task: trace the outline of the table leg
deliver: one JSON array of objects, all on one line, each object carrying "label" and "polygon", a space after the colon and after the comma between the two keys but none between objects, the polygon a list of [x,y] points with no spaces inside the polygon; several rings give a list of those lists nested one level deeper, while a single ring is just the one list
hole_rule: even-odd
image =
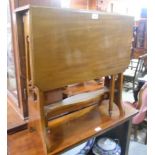
[{"label": "table leg", "polygon": [[110,93],[109,106],[109,113],[110,117],[112,114],[113,106],[114,98],[115,84],[115,77],[117,76],[113,75],[111,76],[110,87]]},{"label": "table leg", "polygon": [[124,112],[122,104],[122,97],[123,83],[123,73],[119,73],[118,76],[118,86],[117,90],[118,90],[116,103],[119,109],[121,117],[123,114],[124,116]]}]

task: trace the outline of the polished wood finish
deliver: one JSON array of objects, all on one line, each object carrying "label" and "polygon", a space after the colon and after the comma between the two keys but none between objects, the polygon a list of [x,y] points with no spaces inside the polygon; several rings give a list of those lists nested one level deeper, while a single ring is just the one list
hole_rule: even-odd
[{"label": "polished wood finish", "polygon": [[118,86],[117,90],[118,88],[117,97],[114,98],[117,98],[116,103],[118,106],[120,111],[120,115],[124,115],[124,111],[122,105],[122,97],[123,83],[123,73],[119,73],[118,75],[118,79],[117,88]]},{"label": "polished wood finish", "polygon": [[136,22],[134,28],[135,29],[133,33],[133,39],[132,46],[131,57],[132,59],[136,59],[140,58],[138,57],[147,53],[147,19],[143,18],[144,19],[141,19],[137,21]]},{"label": "polished wood finish", "polygon": [[58,89],[51,90],[46,92],[44,92],[45,101],[44,105],[50,105],[55,103],[58,102],[62,101],[65,95],[64,94],[64,90],[66,89],[62,88],[58,88]]},{"label": "polished wood finish", "polygon": [[89,7],[88,2],[90,0],[71,0],[70,4],[71,8],[84,9],[88,9],[88,5]]},{"label": "polished wood finish", "polygon": [[45,107],[45,113],[47,118],[49,118],[61,116],[64,114],[67,114],[76,111],[76,110],[80,110],[89,106],[96,104],[100,104],[100,103],[103,99],[107,99],[107,93],[109,92],[108,89],[102,89],[104,90],[93,91],[85,93],[83,93],[69,97],[61,101],[62,102],[55,103],[55,105],[53,105]]},{"label": "polished wood finish", "polygon": [[21,14],[17,14],[16,17],[16,31],[18,32],[16,38],[17,36],[17,47],[18,57],[20,76],[20,85],[19,83],[21,95],[20,96],[21,103],[20,107],[21,106],[25,117],[28,116],[28,109],[27,104],[28,100],[28,96],[26,91],[27,87],[26,76],[26,59],[25,52],[24,35],[24,31],[23,27],[22,16]]},{"label": "polished wood finish", "polygon": [[[129,63],[130,57],[130,51],[131,33],[133,21],[133,18],[126,16],[110,15],[99,12],[79,11],[74,10],[49,8],[39,7],[30,7],[30,50],[31,48],[30,57],[32,79],[32,83],[43,91],[46,91],[51,89],[63,87],[70,84],[81,82],[93,79],[107,75],[122,72],[126,69]],[[97,20],[92,19],[92,14],[94,13],[98,14],[99,18]]]},{"label": "polished wood finish", "polygon": [[[18,107],[16,103],[15,105],[13,101],[11,98],[12,102],[11,103],[19,114],[20,116],[21,114],[24,119],[27,119],[28,115],[27,99],[26,88],[26,79],[25,74],[26,76],[25,61],[25,53],[24,48],[23,31],[23,23],[20,14],[15,14],[14,10],[18,5],[18,1],[16,0],[9,0],[10,7],[11,13],[11,20],[12,34],[13,46],[13,50],[15,62],[17,84],[17,90],[18,98],[17,96],[18,103]],[[10,94],[7,95],[10,96]]]},{"label": "polished wood finish", "polygon": [[111,116],[112,115],[113,107],[114,96],[115,86],[115,75],[112,75],[111,78],[110,89],[110,93],[109,106],[109,115]]},{"label": "polished wood finish", "polygon": [[[61,7],[61,0],[9,0],[10,4],[11,14],[12,28],[13,36],[13,43],[15,59],[16,63],[17,81],[19,86],[18,91],[20,91],[20,87],[23,84],[19,84],[23,82],[24,82],[25,79],[23,79],[24,77],[22,74],[22,78],[21,80],[20,78],[20,67],[18,59],[20,56],[18,57],[18,41],[16,27],[19,24],[16,21],[16,17],[14,13],[14,10],[19,7],[23,7],[23,6],[31,4],[32,5],[48,6],[57,7]],[[72,0],[71,2],[74,6],[75,5],[74,9],[75,7],[76,9],[76,5],[80,4],[81,8],[83,7],[83,2],[81,1]],[[88,5],[91,5],[88,8],[86,5],[86,8],[92,9],[93,7],[95,10],[95,0],[89,2],[88,0]],[[21,67],[23,71],[25,69],[24,64],[25,62],[23,58],[21,61],[23,66]],[[21,109],[22,109],[22,108],[27,110],[28,109],[24,106],[20,105]],[[20,99],[20,104],[28,104],[23,101],[23,103],[22,103]],[[24,96],[19,95],[20,98]],[[24,112],[24,116],[25,114],[27,112]],[[22,34],[22,32],[17,32],[20,33]],[[12,18],[13,18],[15,19],[12,20]],[[24,90],[22,87],[21,89]],[[22,44],[21,41],[20,44]],[[70,7],[72,7],[71,5]],[[20,83],[20,79],[21,81]],[[22,114],[22,110],[21,111]]]},{"label": "polished wood finish", "polygon": [[63,92],[65,98],[66,97],[67,97],[82,93],[86,92],[93,91],[101,89],[105,88],[104,87],[104,78],[102,78],[100,82],[96,82],[95,80],[87,81],[83,83],[78,83],[73,85],[69,85],[65,88]]},{"label": "polished wood finish", "polygon": [[[119,104],[116,103],[118,107],[114,104],[115,80],[115,76],[123,72],[128,65],[130,57],[130,43],[133,18],[131,17],[108,14],[97,12],[88,11],[52,8],[30,6],[28,10],[26,6],[26,11],[22,8],[16,10],[16,14],[24,25],[19,24],[18,30],[23,29],[24,33],[22,41],[25,39],[25,46],[24,46],[26,66],[27,71],[26,73],[29,102],[29,130],[32,132],[38,132],[42,140],[42,146],[44,149],[45,154],[57,154],[83,141],[96,135],[96,131],[85,132],[93,127],[95,129],[96,125],[101,125],[101,131],[105,131],[114,126],[120,121],[121,122],[129,118],[128,113],[133,109],[129,109],[120,117],[118,108],[120,108]],[[111,85],[109,85],[110,91],[106,91],[106,95],[103,86],[100,93],[93,96],[91,92],[75,95],[78,92],[73,93],[74,95],[64,100],[63,91],[67,86],[76,83],[84,83],[89,80],[97,79],[107,75],[112,75],[111,81]],[[76,138],[77,132],[84,132],[83,136]],[[85,127],[76,128],[76,127],[84,121]],[[107,104],[101,103],[110,96],[110,101],[107,101]],[[84,94],[85,100],[80,100]],[[119,95],[118,101],[121,101],[121,95]],[[120,87],[115,90],[117,91],[121,91]],[[93,19],[95,15],[99,19]],[[119,86],[122,81],[118,80]],[[114,117],[117,121],[112,122]],[[100,90],[96,89],[95,94]],[[72,129],[72,134],[68,132]],[[109,111],[110,111],[111,119],[109,116]],[[75,101],[70,100],[76,98]],[[65,129],[65,133],[61,131]],[[67,99],[67,104],[64,104]]]},{"label": "polished wood finish", "polygon": [[61,2],[60,4],[61,0],[18,0],[18,7],[19,7],[30,4],[30,5],[45,6],[60,7],[61,7]]},{"label": "polished wood finish", "polygon": [[[18,7],[22,7],[22,6],[30,4],[30,5],[45,6],[56,7],[60,7],[58,8],[62,7],[61,4],[61,0],[14,0],[12,1],[16,2],[16,8]],[[70,6],[70,8],[83,9],[91,9],[96,10],[97,8],[96,9],[97,3],[96,5],[96,0],[70,0],[69,8]]]},{"label": "polished wood finish", "polygon": [[[34,5],[58,7],[60,8],[61,6],[61,0],[9,0],[10,7],[11,13],[12,35],[13,45],[13,50],[15,62],[16,72],[17,83],[18,91],[18,98],[16,98],[16,102],[17,100],[19,105],[17,107],[16,104],[17,102],[14,104],[13,100],[11,104],[15,107],[19,114],[23,115],[23,116],[26,120],[28,116],[27,97],[26,91],[28,94],[26,80],[25,56],[23,52],[24,41],[22,41],[23,30],[19,31],[17,29],[17,25],[19,24],[17,20],[18,17],[16,17],[14,10],[19,7],[22,7],[26,5]],[[89,0],[87,4],[86,5],[81,1],[72,0],[71,3],[72,4],[70,7],[83,9],[81,8],[90,9],[96,9],[96,4],[95,0],[91,1]],[[18,41],[19,39],[20,43]],[[19,48],[20,45],[20,50]],[[22,76],[21,74],[22,72]]]},{"label": "polished wood finish", "polygon": [[[112,117],[109,117],[108,110],[108,105],[106,101],[99,106],[93,106],[71,114],[49,122],[51,133],[49,132],[51,136],[52,143],[51,148],[52,150],[51,155],[59,154],[89,139],[90,138],[95,137],[104,133],[115,138],[119,137],[122,148],[123,155],[127,155],[128,149],[129,136],[130,132],[128,130],[130,129],[128,121],[138,112],[126,105],[124,108],[125,112],[125,116],[120,117],[118,108],[114,104],[114,111]],[[45,155],[43,148],[41,139],[37,132],[30,132],[27,130],[8,136],[8,143],[10,155],[20,155],[22,151],[22,155]],[[102,129],[99,131],[94,130],[99,127]]]},{"label": "polished wood finish", "polygon": [[23,130],[25,131],[18,132],[14,134],[10,135],[9,134],[7,139],[8,141],[8,155],[21,155],[22,152],[22,155],[45,155],[42,145],[41,139],[39,134],[36,132],[29,132],[29,130]]},{"label": "polished wood finish", "polygon": [[[47,108],[48,107],[45,107],[45,102],[44,92],[43,92],[39,89],[36,87],[33,89],[37,97],[37,98],[34,102],[33,97],[29,96],[29,104],[30,118],[29,127],[31,131],[36,131],[40,133],[42,139],[43,145],[45,152],[49,153],[53,150],[51,150],[51,145],[53,144],[53,140],[50,137],[53,136],[53,132],[52,133],[52,135],[50,135],[49,136],[49,132],[52,132],[49,129],[50,125],[49,124],[49,120],[52,118],[50,117],[55,118],[58,116],[65,119],[65,115],[63,114],[69,113],[66,115],[68,116],[70,112],[74,113],[78,110],[82,111],[82,107],[89,110],[90,105],[92,107],[93,105],[97,103],[101,104],[101,100],[102,102],[104,98],[104,90],[96,94],[96,90],[95,92],[95,96],[94,97],[92,93],[90,96],[91,96],[91,100],[85,93],[83,97],[87,96],[84,100],[83,102],[79,96],[79,100],[78,102],[78,98],[73,102],[72,100],[70,101],[69,102],[70,98],[67,98],[68,102],[74,104],[66,104],[66,105],[59,103],[54,104]],[[45,112],[44,109],[44,107],[45,108]],[[53,122],[55,120],[54,118]]]},{"label": "polished wood finish", "polygon": [[28,88],[30,85],[31,78],[30,65],[30,53],[29,48],[30,50],[29,46],[29,42],[30,44],[29,39],[29,21],[28,17],[29,17],[28,13],[25,15],[23,15],[23,19],[24,23],[23,28],[24,26],[24,35],[25,49],[25,59],[27,60],[26,63],[26,75],[25,75],[27,82],[27,95],[29,93],[28,89],[30,88]]},{"label": "polished wood finish", "polygon": [[23,120],[22,116],[18,115],[18,114],[12,106],[12,105],[9,104],[11,103],[7,103],[7,132],[8,134],[12,134],[16,132],[27,128],[28,127],[27,125],[27,121],[25,121]]}]

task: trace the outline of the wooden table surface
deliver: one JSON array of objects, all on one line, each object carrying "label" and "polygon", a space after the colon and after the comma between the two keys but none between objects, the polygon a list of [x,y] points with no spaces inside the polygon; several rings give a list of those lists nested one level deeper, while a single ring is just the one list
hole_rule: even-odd
[{"label": "wooden table surface", "polygon": [[[51,135],[51,140],[53,144],[52,147],[53,152],[50,154],[55,154],[57,155],[72,148],[77,145],[91,138],[102,134],[106,132],[123,123],[128,120],[134,115],[135,115],[137,111],[127,106],[124,107],[125,112],[125,116],[120,116],[119,113],[117,106],[114,106],[114,110],[113,114],[111,118],[108,116],[108,104],[105,102],[98,106],[92,106],[88,108],[84,109],[63,117],[50,122],[49,123],[51,127],[52,137]],[[12,135],[8,135],[8,148],[10,155],[44,155],[41,139],[37,132],[30,132],[27,130],[23,130],[25,131],[22,131]]]},{"label": "wooden table surface", "polygon": [[13,107],[10,103],[12,101],[8,101],[7,106],[7,132],[10,133],[8,134],[13,133],[19,130],[27,127],[27,121],[24,121],[17,113]]}]

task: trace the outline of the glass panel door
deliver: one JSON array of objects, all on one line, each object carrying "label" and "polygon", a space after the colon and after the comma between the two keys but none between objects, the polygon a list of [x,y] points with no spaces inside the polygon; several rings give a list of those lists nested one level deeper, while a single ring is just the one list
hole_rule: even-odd
[{"label": "glass panel door", "polygon": [[8,3],[7,12],[7,88],[12,95],[17,98],[17,85],[16,74],[15,69],[14,54],[13,49],[12,34],[11,23],[10,10],[9,5]]}]

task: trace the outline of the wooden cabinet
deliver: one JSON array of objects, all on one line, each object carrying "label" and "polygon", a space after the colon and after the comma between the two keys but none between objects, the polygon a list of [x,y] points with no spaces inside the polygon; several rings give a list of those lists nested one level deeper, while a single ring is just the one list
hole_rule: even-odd
[{"label": "wooden cabinet", "polygon": [[[10,2],[8,8],[8,13],[10,17],[9,22],[10,20],[10,29],[8,32],[9,38],[11,38],[10,43],[8,47],[8,59],[11,58],[9,62],[8,60],[8,100],[9,104],[14,107],[15,110],[18,114],[21,119],[27,119],[28,115],[27,96],[26,92],[25,73],[25,66],[24,61],[25,63],[24,53],[18,49],[18,39],[16,27],[17,26],[17,22],[16,17],[14,13],[14,10],[17,5],[16,1],[10,0]],[[9,67],[10,61],[12,65],[12,67]],[[22,39],[20,45],[21,46],[22,44]],[[10,52],[10,48],[11,46],[11,50]],[[12,91],[13,90],[15,91]]]},{"label": "wooden cabinet", "polygon": [[136,28],[135,41],[135,48],[138,48],[147,49],[147,19],[142,19],[136,22],[137,24]]},{"label": "wooden cabinet", "polygon": [[16,100],[15,103],[18,107],[18,102],[17,97],[18,96],[17,92],[18,94],[17,89],[17,81],[16,77],[15,64],[14,58],[13,45],[12,34],[11,23],[10,10],[8,5],[8,16],[7,31],[7,88],[10,95],[10,97],[12,93],[12,97]]},{"label": "wooden cabinet", "polygon": [[140,58],[138,57],[147,53],[147,19],[143,18],[145,19],[141,19],[135,22],[135,26],[133,28],[133,36],[132,49],[131,58],[135,59]]},{"label": "wooden cabinet", "polygon": [[96,0],[68,0],[70,1],[62,0],[10,0],[14,5],[15,8],[21,7],[25,5],[30,5],[28,4],[32,5],[43,6],[60,7],[58,8],[63,7],[74,8],[79,9],[83,9],[96,10],[97,8],[97,4]]}]

